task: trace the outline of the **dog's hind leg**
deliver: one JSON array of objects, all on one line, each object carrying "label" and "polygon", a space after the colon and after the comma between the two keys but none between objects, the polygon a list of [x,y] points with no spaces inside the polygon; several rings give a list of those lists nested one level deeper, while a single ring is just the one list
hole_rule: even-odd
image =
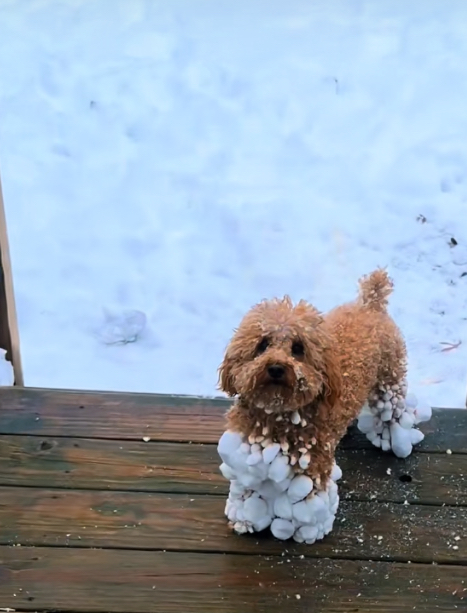
[{"label": "dog's hind leg", "polygon": [[424,436],[422,432],[415,428],[416,425],[431,418],[431,408],[426,404],[418,403],[417,398],[412,394],[407,394],[408,387],[406,376],[406,351],[405,344],[399,332],[394,325],[385,339],[381,363],[379,368],[377,384],[370,395],[358,418],[358,427],[376,447],[380,448],[384,451],[392,451],[397,456],[403,458],[410,455],[414,446],[423,440]]}]

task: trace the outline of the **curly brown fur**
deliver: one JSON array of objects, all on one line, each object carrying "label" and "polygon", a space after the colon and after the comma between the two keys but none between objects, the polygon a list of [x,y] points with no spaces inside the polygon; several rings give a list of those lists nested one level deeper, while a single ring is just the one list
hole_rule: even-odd
[{"label": "curly brown fur", "polygon": [[288,449],[296,470],[302,472],[298,458],[306,452],[310,461],[306,472],[311,478],[327,481],[332,469],[335,449],[350,423],[358,414],[368,397],[381,385],[399,383],[406,375],[406,351],[402,336],[386,310],[388,296],[392,290],[392,282],[384,270],[379,269],[360,280],[360,294],[355,302],[339,306],[323,317],[313,306],[302,300],[295,307],[289,297],[261,302],[249,311],[234,334],[219,370],[221,389],[237,399],[227,416],[228,426],[259,443],[266,438],[279,442]]}]

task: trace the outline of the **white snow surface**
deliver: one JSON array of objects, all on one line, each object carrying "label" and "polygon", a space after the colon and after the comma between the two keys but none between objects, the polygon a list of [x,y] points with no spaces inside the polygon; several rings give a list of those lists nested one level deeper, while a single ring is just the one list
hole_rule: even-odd
[{"label": "white snow surface", "polygon": [[0,386],[12,386],[14,383],[14,372],[13,367],[11,362],[6,359],[6,351],[0,348]]},{"label": "white snow surface", "polygon": [[0,4],[0,164],[10,241],[26,385],[208,395],[216,395],[217,368],[232,330],[249,307],[262,298],[290,294],[294,299],[307,298],[324,311],[355,296],[357,278],[379,265],[387,266],[396,283],[390,309],[407,338],[410,362],[409,387],[436,406],[465,407],[467,360],[466,324],[467,316],[467,5],[465,0],[414,2],[387,0],[256,0],[170,0],[33,0],[26,2],[6,0]]}]

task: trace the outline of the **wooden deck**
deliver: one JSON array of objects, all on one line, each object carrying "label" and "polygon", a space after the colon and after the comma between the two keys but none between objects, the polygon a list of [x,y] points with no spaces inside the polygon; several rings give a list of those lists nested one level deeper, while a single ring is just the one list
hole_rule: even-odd
[{"label": "wooden deck", "polygon": [[216,443],[222,430],[225,402],[160,396],[64,392],[13,388],[0,390],[0,611],[55,611],[73,613],[352,613],[467,612],[467,410],[435,412],[433,420],[423,426],[428,437],[413,456],[404,462],[372,449],[355,431],[344,440],[338,459],[345,476],[340,483],[341,506],[334,532],[318,545],[306,546],[278,542],[269,537],[236,537],[228,531],[223,515],[227,485],[219,473]]}]

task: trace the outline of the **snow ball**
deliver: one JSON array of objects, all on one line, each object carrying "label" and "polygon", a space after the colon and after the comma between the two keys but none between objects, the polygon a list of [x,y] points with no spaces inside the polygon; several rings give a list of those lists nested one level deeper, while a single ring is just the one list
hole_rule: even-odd
[{"label": "snow ball", "polygon": [[237,516],[238,510],[236,504],[234,504],[238,501],[228,501],[226,506],[225,509],[225,514],[230,522],[234,523],[238,520]]},{"label": "snow ball", "polygon": [[308,544],[313,544],[316,542],[318,535],[318,527],[314,526],[303,526],[299,528],[294,536],[294,539],[299,542],[305,542]]},{"label": "snow ball", "polygon": [[383,422],[388,421],[389,421],[392,419],[393,411],[392,404],[390,408],[388,408],[386,407],[383,412],[382,412],[380,417]]},{"label": "snow ball", "polygon": [[264,530],[269,527],[272,521],[272,517],[270,513],[268,511],[268,514],[264,516],[255,522],[253,524],[253,528],[255,532],[260,532]]},{"label": "snow ball", "polygon": [[228,456],[224,457],[220,454],[225,463],[234,468],[237,473],[245,472],[247,469],[247,459],[249,455],[242,452],[240,448]]},{"label": "snow ball", "polygon": [[286,491],[289,487],[292,480],[290,476],[282,481],[276,483],[275,485],[279,492],[283,492]]},{"label": "snow ball", "polygon": [[372,430],[366,434],[366,438],[371,442],[372,442],[379,437],[378,436],[374,430]]},{"label": "snow ball", "polygon": [[332,481],[328,482],[328,486],[327,490],[329,497],[331,503],[337,499],[338,497],[338,488],[337,483],[331,480]]},{"label": "snow ball", "polygon": [[425,437],[425,436],[420,430],[413,428],[410,432],[412,445],[416,445],[420,443]]},{"label": "snow ball", "polygon": [[230,488],[230,496],[234,497],[235,498],[241,497],[245,492],[245,488],[237,479],[231,481]]},{"label": "snow ball", "polygon": [[218,452],[223,461],[228,463],[229,457],[239,448],[242,443],[242,436],[237,432],[226,430],[221,437],[218,444]]},{"label": "snow ball", "polygon": [[252,466],[253,466],[261,462],[262,462],[263,458],[262,453],[259,451],[255,451],[248,456],[246,461],[247,465]]},{"label": "snow ball", "polygon": [[228,465],[224,462],[220,465],[220,470],[222,474],[226,479],[231,480],[235,479],[236,475],[235,471]]},{"label": "snow ball", "polygon": [[276,482],[282,481],[288,477],[291,472],[291,468],[288,463],[288,457],[282,455],[275,458],[269,466],[268,474],[269,478]]},{"label": "snow ball", "polygon": [[260,480],[264,480],[267,479],[268,473],[268,466],[264,464],[264,463],[261,458],[261,460],[258,464],[251,466],[248,467],[249,472],[256,475],[262,479]]},{"label": "snow ball", "polygon": [[263,457],[263,460],[265,464],[271,464],[278,454],[281,448],[281,447],[278,443],[274,443],[269,445],[264,449],[262,453]]},{"label": "snow ball", "polygon": [[410,429],[412,428],[414,424],[414,420],[412,416],[407,412],[403,412],[399,419],[399,422],[402,427],[406,429]]},{"label": "snow ball", "polygon": [[330,515],[324,523],[324,533],[325,535],[329,534],[332,530],[334,524],[335,518],[335,512],[331,511],[332,515]]},{"label": "snow ball", "polygon": [[274,504],[274,514],[279,518],[290,520],[293,518],[292,505],[287,494],[286,493],[282,493],[275,499]]},{"label": "snow ball", "polygon": [[313,514],[313,509],[306,500],[302,500],[302,501],[295,503],[292,507],[293,518],[300,524],[309,524],[313,523],[314,519]]},{"label": "snow ball", "polygon": [[243,501],[241,501],[241,506],[237,506],[236,513],[236,520],[239,521],[243,522],[245,521],[243,509]]},{"label": "snow ball", "polygon": [[[331,475],[331,479],[334,481],[337,481],[341,479],[342,477],[342,471],[340,467],[336,464],[334,464]],[[336,488],[337,490],[337,485]]]},{"label": "snow ball", "polygon": [[381,442],[381,449],[386,452],[390,451],[391,449],[391,442],[388,440],[382,439]]},{"label": "snow ball", "polygon": [[268,507],[266,502],[261,498],[257,495],[253,495],[245,500],[243,507],[244,514],[245,520],[254,523],[260,520],[264,517],[268,515]]},{"label": "snow ball", "polygon": [[412,408],[415,409],[417,406],[418,401],[417,400],[416,396],[413,394],[407,394],[407,396],[405,398],[405,403],[408,408]]},{"label": "snow ball", "polygon": [[415,419],[415,423],[417,424],[431,420],[432,414],[432,409],[430,405],[423,403],[418,405],[414,413]]},{"label": "snow ball", "polygon": [[312,516],[316,518],[316,521],[320,523],[325,522],[329,514],[329,510],[325,502],[322,497],[316,495],[306,502],[312,513]]},{"label": "snow ball", "polygon": [[275,518],[271,524],[271,531],[274,537],[281,540],[287,540],[293,536],[295,530],[292,522],[284,519],[279,518]]},{"label": "snow ball", "polygon": [[266,479],[261,485],[258,489],[258,494],[263,498],[267,500],[273,500],[277,497],[278,493],[277,485],[273,481]]},{"label": "snow ball", "polygon": [[305,475],[297,475],[292,481],[287,492],[288,497],[292,504],[301,500],[305,498],[312,491],[313,487],[313,483],[312,479]]},{"label": "snow ball", "polygon": [[371,414],[365,414],[360,414],[357,424],[360,431],[365,434],[373,431],[374,427],[374,416]]},{"label": "snow ball", "polygon": [[248,529],[246,525],[240,521],[237,521],[234,525],[233,527],[236,533],[239,534],[244,534],[248,532]]},{"label": "snow ball", "polygon": [[244,473],[237,474],[237,481],[241,484],[246,488],[250,489],[254,489],[260,486],[261,482],[261,478],[253,474],[245,472]]},{"label": "snow ball", "polygon": [[299,462],[299,466],[304,470],[308,468],[310,464],[311,460],[311,455],[310,453],[306,453],[300,457]]},{"label": "snow ball", "polygon": [[291,418],[291,422],[295,425],[296,425],[300,424],[301,420],[300,414],[296,411],[292,414]]},{"label": "snow ball", "polygon": [[323,501],[326,506],[329,506],[330,502],[328,491],[322,490],[317,493],[317,494]]},{"label": "snow ball", "polygon": [[405,458],[409,456],[412,451],[411,435],[411,431],[403,428],[401,426],[399,423],[396,422],[390,426],[391,438],[391,442],[392,450],[397,457],[401,458]]}]

